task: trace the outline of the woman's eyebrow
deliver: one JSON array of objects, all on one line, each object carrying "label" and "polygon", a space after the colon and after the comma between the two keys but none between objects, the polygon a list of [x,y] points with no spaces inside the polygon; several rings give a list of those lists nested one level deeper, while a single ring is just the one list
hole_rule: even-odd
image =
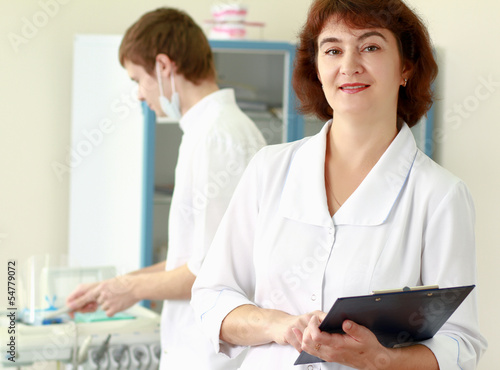
[{"label": "woman's eyebrow", "polygon": [[321,40],[319,45],[320,47],[327,43],[340,43],[341,41],[341,40],[335,37],[327,37]]},{"label": "woman's eyebrow", "polygon": [[358,41],[359,39],[360,41],[372,36],[377,36],[381,37],[384,41],[387,41],[386,37],[381,33],[377,31],[371,31],[367,32],[358,37]]},{"label": "woman's eyebrow", "polygon": [[[359,41],[361,41],[369,37],[374,36],[378,36],[382,38],[383,40],[387,41],[386,37],[381,33],[377,31],[369,31],[357,37]],[[343,41],[342,40],[336,37],[327,37],[323,39],[322,39],[319,44],[320,47],[327,43],[340,43]]]}]

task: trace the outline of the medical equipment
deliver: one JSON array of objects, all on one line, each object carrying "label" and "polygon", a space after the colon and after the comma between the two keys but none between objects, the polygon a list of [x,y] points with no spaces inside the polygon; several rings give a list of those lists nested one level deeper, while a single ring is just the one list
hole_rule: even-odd
[{"label": "medical equipment", "polygon": [[46,311],[43,316],[44,318],[44,320],[53,319],[60,317],[69,313],[70,312],[70,308],[66,306],[62,307],[53,311]]},{"label": "medical equipment", "polygon": [[110,365],[109,370],[121,369],[128,369],[130,366],[130,352],[125,344],[118,346],[110,347],[109,352]]},{"label": "medical equipment", "polygon": [[151,357],[150,352],[148,346],[143,344],[139,344],[131,347],[130,351],[131,355],[131,368],[139,370],[146,370],[150,369]]},{"label": "medical equipment", "polygon": [[24,267],[23,286],[20,293],[19,320],[13,321],[8,320],[7,312],[0,312],[1,327],[12,327],[15,333],[13,340],[7,330],[0,330],[0,343],[11,343],[15,356],[0,356],[0,367],[22,367],[36,364],[35,368],[47,368],[43,365],[53,361],[68,364],[67,368],[76,370],[117,368],[124,369],[123,365],[132,363],[132,358],[140,367],[127,367],[135,369],[155,369],[159,367],[148,367],[154,355],[152,348],[159,346],[160,336],[160,315],[138,304],[109,318],[102,309],[92,313],[75,313],[74,318],[70,317],[69,310],[65,304],[66,297],[81,283],[93,283],[116,276],[114,267],[94,267],[72,268],[56,264],[44,256],[40,258],[31,258]]},{"label": "medical equipment", "polygon": [[155,343],[148,346],[151,354],[151,368],[158,368],[161,356],[161,347],[160,343]]},{"label": "medical equipment", "polygon": [[[4,355],[0,359],[0,365],[7,367],[29,366],[35,364],[57,361],[71,365],[70,369],[104,369],[117,363],[129,363],[134,364],[133,369],[157,369],[157,365],[149,368],[152,358],[158,358],[158,352],[160,337],[160,316],[156,313],[137,304],[125,312],[130,316],[136,317],[119,320],[77,323],[73,320],[65,323],[35,326],[17,322],[16,327],[17,336],[16,343],[16,355],[15,362],[10,362]],[[109,349],[102,353],[101,361],[96,362],[98,351],[109,336]],[[7,330],[2,330],[0,336],[2,344],[6,340]],[[99,363],[101,367],[92,367]],[[121,347],[121,352],[116,350]],[[3,313],[0,317],[6,317]]]},{"label": "medical equipment", "polygon": [[65,256],[33,255],[21,265],[19,304],[21,322],[32,325],[40,325],[67,322],[70,318],[68,314],[69,310],[64,303],[66,299],[79,284],[88,283],[93,283],[112,278],[116,276],[116,269],[112,266],[73,267],[69,267]]}]

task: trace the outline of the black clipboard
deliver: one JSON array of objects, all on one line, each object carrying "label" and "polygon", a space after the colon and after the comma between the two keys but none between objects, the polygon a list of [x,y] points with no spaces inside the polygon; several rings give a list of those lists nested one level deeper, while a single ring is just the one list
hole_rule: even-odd
[{"label": "black clipboard", "polygon": [[[401,291],[350,297],[338,298],[320,325],[320,330],[330,333],[343,333],[341,328],[344,320],[349,319],[370,329],[382,345],[391,348],[425,340],[433,337],[436,333],[449,318],[473,289],[475,285],[446,288],[416,289],[405,288]],[[294,365],[320,362],[326,362],[302,350]]]}]

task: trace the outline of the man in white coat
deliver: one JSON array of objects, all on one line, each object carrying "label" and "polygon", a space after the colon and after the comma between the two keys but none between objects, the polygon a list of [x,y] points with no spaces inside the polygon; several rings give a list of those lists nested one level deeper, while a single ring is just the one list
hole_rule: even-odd
[{"label": "man in white coat", "polygon": [[216,354],[195,323],[194,313],[189,304],[192,286],[234,190],[247,164],[256,151],[266,144],[256,125],[237,107],[233,89],[218,89],[212,52],[209,44],[201,29],[186,13],[174,9],[162,8],[145,14],[127,30],[120,47],[119,59],[131,78],[138,83],[138,97],[160,116],[166,115],[178,121],[183,132],[175,174],[175,185],[170,210],[168,252],[166,261],[114,279],[97,283],[80,285],[68,298],[67,304],[73,311],[92,312],[100,305],[109,317],[144,299],[164,300],[161,329],[162,350],[161,369],[179,367],[194,369],[229,369],[239,367],[240,359],[230,361],[226,356]]}]

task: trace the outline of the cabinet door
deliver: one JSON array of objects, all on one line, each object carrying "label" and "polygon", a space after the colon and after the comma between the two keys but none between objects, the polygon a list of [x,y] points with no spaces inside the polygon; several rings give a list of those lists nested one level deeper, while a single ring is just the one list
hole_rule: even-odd
[{"label": "cabinet door", "polygon": [[284,42],[256,41],[212,40],[210,42],[214,55],[215,64],[218,75],[218,83],[220,87],[230,87],[234,89],[238,104],[254,121],[261,130],[268,144],[273,144],[301,139],[304,135],[303,118],[296,110],[296,99],[291,84],[293,62],[295,54],[295,45]]},{"label": "cabinet door", "polygon": [[144,131],[142,109],[137,99],[137,88],[118,61],[118,50],[122,36],[76,35],[74,43],[73,90],[72,104],[71,169],[69,219],[69,255],[73,264],[82,266],[115,265],[118,272],[130,271],[141,266],[143,257],[141,253],[143,168],[143,141]]}]

